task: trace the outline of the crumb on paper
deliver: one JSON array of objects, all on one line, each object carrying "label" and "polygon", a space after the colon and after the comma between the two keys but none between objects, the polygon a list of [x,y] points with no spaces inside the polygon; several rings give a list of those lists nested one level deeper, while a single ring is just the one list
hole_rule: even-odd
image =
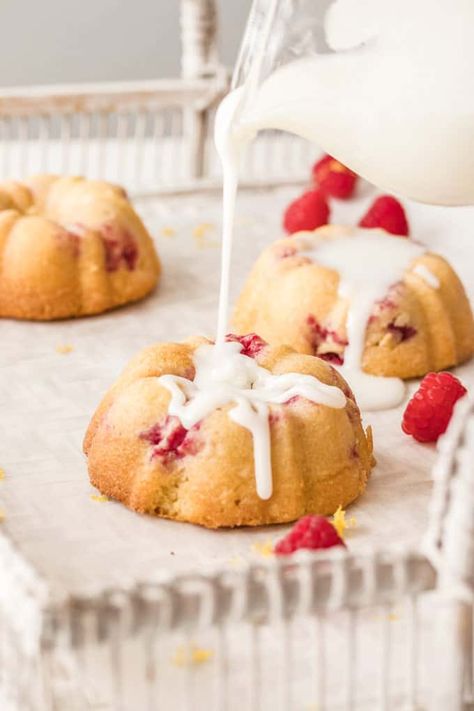
[{"label": "crumb on paper", "polygon": [[396,609],[390,612],[380,611],[373,615],[371,619],[378,621],[384,621],[386,620],[390,622],[397,622],[401,620],[403,616],[403,612]]},{"label": "crumb on paper", "polygon": [[202,223],[193,228],[192,234],[194,238],[199,239],[205,237],[210,232],[215,231],[215,225],[208,223]]},{"label": "crumb on paper", "polygon": [[192,666],[199,666],[209,661],[213,658],[214,654],[213,650],[200,647],[194,644],[190,644],[189,646],[181,645],[177,648],[171,660],[174,665],[179,667]]},{"label": "crumb on paper", "polygon": [[73,346],[69,344],[58,344],[56,347],[56,352],[59,354],[66,355],[70,353],[74,350]]},{"label": "crumb on paper", "polygon": [[272,540],[269,539],[265,541],[260,541],[256,542],[251,545],[251,551],[261,556],[261,557],[268,558],[273,556],[274,552],[274,544]]},{"label": "crumb on paper", "polygon": [[346,529],[351,529],[356,527],[357,523],[356,518],[353,516],[349,518],[346,518],[346,513],[344,509],[340,505],[335,512],[332,519],[332,523],[338,534],[344,540],[345,536]]},{"label": "crumb on paper", "polygon": [[215,225],[208,223],[202,223],[194,228],[192,231],[192,235],[198,249],[204,249],[214,247],[218,247],[219,243],[217,240],[209,238],[209,233],[215,233]]},{"label": "crumb on paper", "polygon": [[93,501],[101,503],[108,502],[109,500],[109,498],[107,496],[99,494],[92,494],[90,498]]},{"label": "crumb on paper", "polygon": [[5,512],[4,510],[0,508],[0,523],[1,523],[5,520],[6,516]]},{"label": "crumb on paper", "polygon": [[176,234],[176,230],[172,227],[166,226],[161,229],[161,236],[169,238],[174,237]]},{"label": "crumb on paper", "polygon": [[5,471],[4,469],[0,467],[0,481],[4,480],[6,475]]}]

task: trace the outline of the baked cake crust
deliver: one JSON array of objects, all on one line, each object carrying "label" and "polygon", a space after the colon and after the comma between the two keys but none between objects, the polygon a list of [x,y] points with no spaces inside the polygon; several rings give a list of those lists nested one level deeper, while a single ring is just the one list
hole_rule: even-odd
[{"label": "baked cake crust", "polygon": [[153,290],[157,283],[161,267],[151,238],[121,187],[104,182],[88,180],[83,178],[42,175],[23,183],[9,182],[0,183],[0,317],[37,320],[51,320],[96,314],[142,298]]},{"label": "baked cake crust", "polygon": [[[462,283],[448,262],[441,256],[427,252],[415,260],[401,282],[394,285],[384,300],[376,304],[367,328],[362,367],[366,373],[410,379],[455,366],[471,358],[474,352],[474,322],[471,307]],[[254,331],[273,345],[289,344],[299,352],[316,355],[335,364],[342,365],[347,338],[348,302],[338,295],[339,277],[337,272],[298,254],[295,246],[301,233],[274,243],[261,254],[250,273],[235,307],[232,330],[240,334]],[[315,231],[310,237],[334,238],[350,235],[351,230],[336,226],[327,226]],[[439,288],[433,288],[412,269],[421,265],[439,282]]]},{"label": "baked cake crust", "polygon": [[276,374],[295,372],[313,375],[323,382],[343,389],[348,400],[343,410],[315,404],[298,396],[283,405],[270,405],[273,493],[269,500],[261,500],[256,493],[253,456],[253,442],[250,432],[230,419],[228,413],[230,406],[217,409],[187,432],[178,421],[168,415],[170,392],[157,381],[160,375],[171,374],[193,379],[194,375],[193,354],[197,347],[210,341],[197,337],[182,343],[167,343],[151,346],[134,358],[101,403],[91,422],[84,441],[91,482],[103,493],[137,511],[202,525],[210,528],[260,525],[293,521],[307,513],[331,514],[340,506],[344,507],[356,499],[365,489],[373,462],[371,432],[363,430],[359,410],[345,381],[330,365],[315,357],[299,354],[289,347],[265,347],[255,356],[259,364]]}]

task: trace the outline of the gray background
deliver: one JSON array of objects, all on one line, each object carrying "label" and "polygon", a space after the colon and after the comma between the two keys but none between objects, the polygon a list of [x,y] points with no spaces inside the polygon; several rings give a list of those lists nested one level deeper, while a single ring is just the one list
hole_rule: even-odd
[{"label": "gray background", "polygon": [[[0,72],[0,85],[9,86],[47,83],[144,78],[178,75],[179,69],[179,0],[29,0],[1,0],[0,5],[0,21],[2,29]],[[224,61],[228,64],[233,64],[251,0],[219,0],[221,24],[220,44]]]}]

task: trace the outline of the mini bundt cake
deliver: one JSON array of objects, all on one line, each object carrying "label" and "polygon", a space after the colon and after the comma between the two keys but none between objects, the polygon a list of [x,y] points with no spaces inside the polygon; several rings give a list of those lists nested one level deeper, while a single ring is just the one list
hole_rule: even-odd
[{"label": "mini bundt cake", "polygon": [[303,232],[276,242],[266,249],[258,259],[242,291],[234,312],[233,327],[237,333],[257,332],[272,345],[288,344],[299,352],[316,355],[335,365],[343,366],[345,376],[359,367],[368,374],[409,379],[457,365],[470,358],[474,351],[474,323],[471,308],[462,283],[447,261],[413,240],[393,236],[381,230],[327,226],[312,232]]},{"label": "mini bundt cake", "polygon": [[271,347],[254,334],[239,338],[230,336],[220,347],[201,337],[178,343],[159,344],[146,349],[132,361],[101,403],[89,426],[84,445],[92,484],[105,494],[135,510],[213,528],[290,522],[309,512],[330,515],[340,506],[346,506],[364,491],[373,462],[371,432],[363,430],[359,410],[345,381],[331,366],[320,359],[297,353],[289,347]]},{"label": "mini bundt cake", "polygon": [[12,182],[0,183],[0,316],[20,319],[49,320],[95,314],[142,298],[154,289],[160,273],[160,264],[150,237],[122,188],[111,184],[77,177],[62,177],[45,175],[33,178],[26,183]]}]

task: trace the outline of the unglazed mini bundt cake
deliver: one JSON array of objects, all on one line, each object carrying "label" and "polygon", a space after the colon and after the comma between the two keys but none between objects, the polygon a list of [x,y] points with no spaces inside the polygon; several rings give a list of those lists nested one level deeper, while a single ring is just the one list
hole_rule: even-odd
[{"label": "unglazed mini bundt cake", "polygon": [[257,261],[238,300],[234,314],[233,327],[237,333],[257,332],[273,345],[289,344],[299,352],[316,355],[336,365],[345,365],[345,374],[361,366],[365,373],[407,379],[455,366],[470,358],[474,351],[474,324],[471,308],[462,284],[450,265],[440,256],[429,252],[420,244],[412,240],[393,236],[383,231],[327,226],[312,232],[304,232],[276,242],[264,251]]},{"label": "unglazed mini bundt cake", "polygon": [[0,317],[40,320],[50,320],[94,314],[140,299],[152,291],[160,275],[160,264],[150,236],[121,187],[77,177],[62,177],[45,175],[33,178],[26,183],[12,182],[0,183]]},{"label": "unglazed mini bundt cake", "polygon": [[272,348],[254,334],[243,338],[231,337],[219,347],[203,338],[152,346],[137,355],[102,401],[84,438],[91,482],[102,492],[135,510],[213,528],[288,522],[310,512],[330,515],[340,506],[346,506],[364,491],[373,462],[370,430],[364,433],[358,408],[344,379],[328,364],[315,357],[299,354],[289,347]]}]

